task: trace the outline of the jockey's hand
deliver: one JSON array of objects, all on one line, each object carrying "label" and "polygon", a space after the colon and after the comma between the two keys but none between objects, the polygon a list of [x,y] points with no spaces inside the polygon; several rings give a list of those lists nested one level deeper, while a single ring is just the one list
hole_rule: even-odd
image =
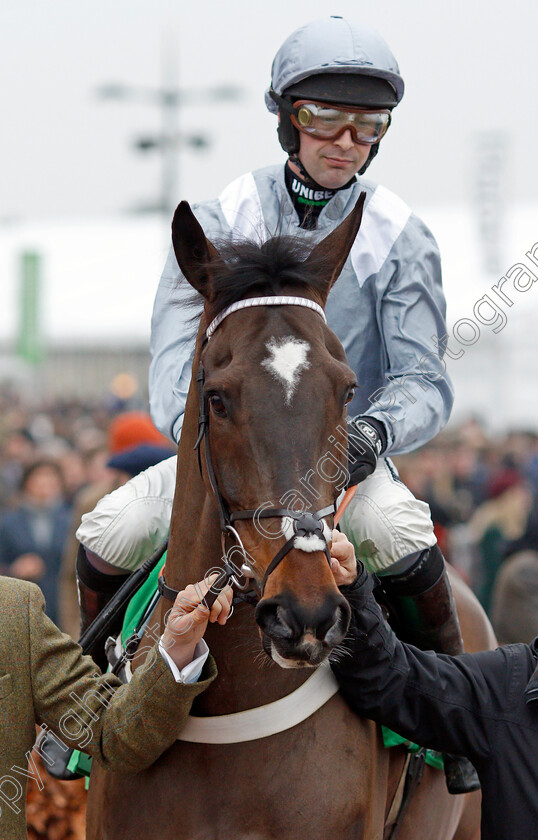
[{"label": "jockey's hand", "polygon": [[335,582],[339,587],[353,583],[357,576],[357,563],[355,555],[354,547],[345,535],[336,529],[332,533],[331,556],[331,569],[334,576]]},{"label": "jockey's hand", "polygon": [[170,613],[162,639],[162,645],[180,670],[193,660],[196,646],[202,639],[207,627],[208,622],[224,625],[230,615],[232,599],[232,589],[229,585],[221,592],[209,611],[203,602],[203,598],[207,593],[212,583],[216,581],[219,575],[215,574],[205,580],[193,585],[189,585],[177,595],[174,605]]},{"label": "jockey's hand", "polygon": [[348,468],[350,479],[347,487],[358,484],[374,472],[378,458],[386,447],[386,439],[384,440],[381,433],[381,423],[366,416],[360,416],[348,419]]}]

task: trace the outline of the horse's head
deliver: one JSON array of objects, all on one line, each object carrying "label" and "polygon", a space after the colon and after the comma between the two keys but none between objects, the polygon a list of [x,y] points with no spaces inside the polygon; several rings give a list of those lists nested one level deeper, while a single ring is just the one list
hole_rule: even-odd
[{"label": "horse's head", "polygon": [[187,203],[180,204],[173,219],[173,242],[177,260],[186,278],[205,300],[194,365],[200,388],[200,434],[198,443],[205,452],[202,460],[205,485],[217,502],[224,531],[237,539],[231,560],[237,562],[237,544],[241,540],[262,594],[255,613],[266,652],[283,667],[317,666],[342,641],[349,623],[349,606],[336,586],[328,560],[334,502],[347,481],[346,408],[356,383],[340,342],[326,324],[323,312],[326,299],[346,260],[360,224],[364,193],[352,213],[313,250],[295,239],[275,238],[261,244],[226,244],[218,251],[207,239]]}]

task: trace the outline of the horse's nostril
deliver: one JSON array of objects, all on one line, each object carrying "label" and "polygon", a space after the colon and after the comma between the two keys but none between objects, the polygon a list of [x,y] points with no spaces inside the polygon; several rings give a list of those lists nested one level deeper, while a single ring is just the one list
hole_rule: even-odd
[{"label": "horse's nostril", "polygon": [[280,640],[299,644],[306,634],[311,637],[312,642],[322,643],[326,646],[332,647],[340,643],[346,634],[349,625],[350,615],[350,609],[347,601],[343,598],[335,604],[330,605],[326,603],[322,607],[315,610],[306,610],[296,603],[282,603],[282,596],[264,600],[259,603],[256,609],[256,620],[264,634],[276,641]]},{"label": "horse's nostril", "polygon": [[343,604],[339,604],[335,609],[330,626],[327,627],[323,636],[318,634],[318,638],[323,641],[328,646],[333,647],[337,645],[342,641],[346,634],[350,623],[350,609],[346,600]]},{"label": "horse's nostril", "polygon": [[263,632],[273,638],[290,639],[294,634],[292,616],[289,610],[277,601],[272,599],[268,599],[260,602],[256,608],[255,614],[256,620]]}]

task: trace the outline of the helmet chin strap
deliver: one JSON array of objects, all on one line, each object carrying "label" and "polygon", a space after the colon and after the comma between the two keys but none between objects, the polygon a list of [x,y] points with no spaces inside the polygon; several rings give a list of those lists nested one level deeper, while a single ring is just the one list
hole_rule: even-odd
[{"label": "helmet chin strap", "polygon": [[289,154],[289,161],[295,165],[298,169],[300,174],[301,179],[307,187],[314,189],[324,189],[315,181],[311,177],[305,168],[297,153]]},{"label": "helmet chin strap", "polygon": [[289,162],[294,164],[299,169],[300,177],[304,184],[311,189],[320,190],[330,189],[334,192],[338,192],[339,190],[346,189],[354,183],[356,179],[355,175],[345,184],[340,187],[332,187],[330,188],[324,187],[314,180],[309,174],[304,166],[297,153],[289,153]]}]

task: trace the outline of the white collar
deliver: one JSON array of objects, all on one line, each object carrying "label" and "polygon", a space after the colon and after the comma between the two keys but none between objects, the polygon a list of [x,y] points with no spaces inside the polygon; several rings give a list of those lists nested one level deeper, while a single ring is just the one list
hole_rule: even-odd
[{"label": "white collar", "polygon": [[197,717],[189,715],[186,722],[177,739],[189,742],[218,744],[237,743],[264,738],[286,730],[304,721],[325,704],[338,690],[338,684],[328,663],[322,663],[302,685],[290,694],[274,702],[255,708],[232,714],[207,717]]}]

